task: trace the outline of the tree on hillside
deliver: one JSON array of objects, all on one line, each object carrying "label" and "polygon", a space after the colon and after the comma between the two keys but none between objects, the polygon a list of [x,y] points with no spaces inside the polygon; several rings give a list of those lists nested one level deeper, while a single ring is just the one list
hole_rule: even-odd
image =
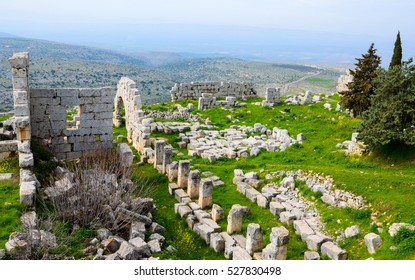
[{"label": "tree on hillside", "polygon": [[402,62],[402,47],[401,43],[400,32],[398,31],[397,37],[395,42],[393,55],[389,67],[390,68],[394,66],[401,66]]},{"label": "tree on hillside", "polygon": [[340,102],[343,107],[352,111],[354,116],[361,116],[363,112],[369,108],[370,104],[370,98],[374,93],[373,80],[376,78],[381,59],[376,53],[376,50],[373,43],[372,43],[366,54],[362,55],[362,58],[357,58],[356,69],[354,70],[350,70],[350,73],[354,79],[348,85],[348,90],[338,93],[342,96]]},{"label": "tree on hillside", "polygon": [[369,150],[388,145],[392,148],[415,145],[415,65],[412,65],[412,60],[402,63],[402,67],[392,67],[387,71],[382,69],[378,73],[378,77],[375,82],[376,86],[376,93],[371,100],[371,106],[363,115],[363,121],[359,129],[359,139],[368,145]]}]

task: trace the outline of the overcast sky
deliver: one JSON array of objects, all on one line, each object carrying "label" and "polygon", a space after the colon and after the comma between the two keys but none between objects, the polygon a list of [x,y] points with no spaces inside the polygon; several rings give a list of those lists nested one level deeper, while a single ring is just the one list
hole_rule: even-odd
[{"label": "overcast sky", "polygon": [[88,26],[105,25],[109,24],[120,27],[133,24],[194,24],[265,27],[337,32],[349,34],[376,34],[380,36],[389,33],[395,33],[398,29],[407,36],[415,36],[415,25],[413,19],[413,14],[415,10],[415,1],[411,0],[58,0],[21,0],[17,1],[1,0],[1,6],[0,29],[4,32],[27,32],[41,28],[46,32],[48,28],[59,28],[72,27],[84,24]]}]

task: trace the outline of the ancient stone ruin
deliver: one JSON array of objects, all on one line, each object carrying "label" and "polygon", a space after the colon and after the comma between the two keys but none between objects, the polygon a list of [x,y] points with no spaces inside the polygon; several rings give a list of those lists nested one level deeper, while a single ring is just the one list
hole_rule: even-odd
[{"label": "ancient stone ruin", "polygon": [[170,91],[172,100],[173,101],[185,99],[197,99],[201,97],[203,93],[207,93],[211,94],[217,98],[224,98],[228,96],[236,97],[238,99],[245,99],[257,96],[257,94],[254,88],[252,83],[246,83],[224,82],[194,82],[190,83],[185,83],[175,84]]},{"label": "ancient stone ruin", "polygon": [[336,88],[337,92],[341,92],[349,90],[347,84],[353,81],[353,77],[350,72],[350,70],[347,70],[345,75],[341,75],[338,80],[338,84]]}]

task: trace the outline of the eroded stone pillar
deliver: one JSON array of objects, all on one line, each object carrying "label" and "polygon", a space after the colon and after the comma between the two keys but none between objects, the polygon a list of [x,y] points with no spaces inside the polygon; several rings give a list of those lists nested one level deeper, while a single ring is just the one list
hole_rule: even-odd
[{"label": "eroded stone pillar", "polygon": [[190,161],[186,160],[181,160],[179,161],[178,170],[178,183],[177,183],[180,188],[183,188],[187,187],[188,182],[188,178],[190,170]]},{"label": "eroded stone pillar", "polygon": [[246,245],[246,251],[252,256],[255,252],[260,251],[262,250],[263,246],[263,235],[262,230],[259,224],[250,223],[247,228]]},{"label": "eroded stone pillar", "polygon": [[198,170],[193,170],[189,172],[187,190],[187,194],[188,194],[190,198],[194,198],[198,197],[199,193],[200,177],[200,171]]},{"label": "eroded stone pillar", "polygon": [[205,179],[201,179],[199,187],[199,205],[202,209],[208,206],[211,206],[212,204],[212,199],[213,183],[211,179],[203,178]]}]

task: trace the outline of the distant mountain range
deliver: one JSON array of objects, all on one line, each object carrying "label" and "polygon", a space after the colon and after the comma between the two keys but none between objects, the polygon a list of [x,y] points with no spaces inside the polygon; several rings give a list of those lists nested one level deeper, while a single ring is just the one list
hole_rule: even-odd
[{"label": "distant mountain range", "polygon": [[[120,52],[97,48],[72,45],[42,40],[22,38],[1,33],[0,38],[0,94],[11,94],[11,82],[10,67],[7,60],[15,52],[26,51],[30,53],[31,64],[30,69],[31,86],[36,88],[43,87],[86,87],[111,86],[115,89],[118,81],[123,76],[128,76],[136,82],[145,103],[165,102],[170,99],[169,91],[175,83],[198,81],[224,81],[251,82],[255,83],[259,93],[263,94],[265,87],[281,86],[321,70],[314,67],[292,64],[281,64],[257,61],[252,61],[226,57],[208,57],[198,54],[163,52]],[[334,91],[334,82],[340,73],[329,70],[324,70],[322,76],[331,83],[326,83],[324,88],[319,87],[315,90]],[[0,110],[5,110],[3,104]]]}]

